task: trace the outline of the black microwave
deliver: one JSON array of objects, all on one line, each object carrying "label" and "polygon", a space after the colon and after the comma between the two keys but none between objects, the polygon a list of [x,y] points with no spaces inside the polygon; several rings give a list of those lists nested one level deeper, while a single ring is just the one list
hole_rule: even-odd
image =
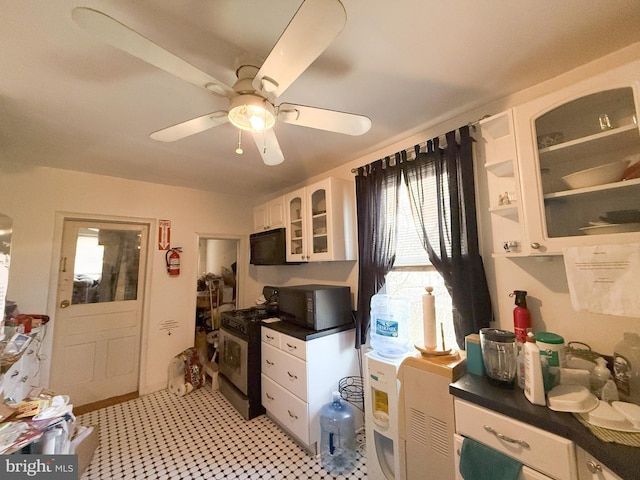
[{"label": "black microwave", "polygon": [[285,286],[279,289],[278,302],[279,318],[288,323],[295,324],[313,330],[323,330],[352,323],[352,313],[350,288],[346,286],[322,285],[312,284],[314,285]]},{"label": "black microwave", "polygon": [[286,241],[285,228],[280,228],[257,233],[250,234],[250,263],[254,265],[282,265],[287,263],[286,258]]}]

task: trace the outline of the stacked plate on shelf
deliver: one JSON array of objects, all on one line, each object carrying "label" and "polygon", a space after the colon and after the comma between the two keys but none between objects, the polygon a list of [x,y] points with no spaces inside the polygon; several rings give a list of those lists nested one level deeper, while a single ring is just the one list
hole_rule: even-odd
[{"label": "stacked plate on shelf", "polygon": [[640,210],[634,209],[629,210],[623,210],[606,212],[606,215],[600,217],[599,221],[589,222],[589,226],[578,229],[585,234],[610,234],[630,232],[640,231]]}]

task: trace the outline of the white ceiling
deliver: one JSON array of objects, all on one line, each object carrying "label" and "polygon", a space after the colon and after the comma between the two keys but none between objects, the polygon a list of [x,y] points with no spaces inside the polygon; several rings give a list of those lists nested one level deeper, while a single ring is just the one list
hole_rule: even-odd
[{"label": "white ceiling", "polygon": [[0,34],[0,159],[23,166],[40,165],[214,191],[260,196],[293,185],[307,178],[374,152],[440,121],[520,90],[640,40],[640,2],[636,0],[399,0],[342,0],[347,13],[347,26],[333,43],[278,100],[361,114],[370,117],[374,126],[364,136],[354,137],[280,123],[275,128],[286,161],[279,166],[264,166],[252,140],[246,136],[243,156],[236,155],[237,131],[229,123],[172,143],[161,143],[148,138],[153,131],[226,107],[228,102],[95,39],[71,20],[71,9],[81,5],[99,9],[223,82],[233,85],[238,64],[262,62],[298,8],[301,0],[84,0],[3,0]]}]

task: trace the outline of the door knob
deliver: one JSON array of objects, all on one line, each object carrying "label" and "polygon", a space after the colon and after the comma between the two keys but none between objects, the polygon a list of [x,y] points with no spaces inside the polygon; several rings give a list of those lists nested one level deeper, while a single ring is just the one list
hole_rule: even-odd
[{"label": "door knob", "polygon": [[65,308],[69,307],[70,303],[68,300],[64,300],[59,304],[60,308]]}]

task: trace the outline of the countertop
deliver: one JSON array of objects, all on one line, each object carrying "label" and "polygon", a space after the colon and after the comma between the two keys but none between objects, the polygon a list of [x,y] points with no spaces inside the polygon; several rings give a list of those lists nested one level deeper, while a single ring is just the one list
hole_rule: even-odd
[{"label": "countertop", "polygon": [[305,341],[309,341],[313,339],[337,333],[355,328],[354,324],[350,324],[318,331],[309,329],[296,325],[288,323],[278,319],[270,320],[262,321],[262,325],[295,338]]},{"label": "countertop", "polygon": [[595,436],[570,413],[556,412],[544,406],[533,405],[527,400],[522,391],[516,387],[512,391],[490,385],[486,377],[467,373],[455,382],[450,384],[449,391],[453,396],[470,402],[513,418],[571,440],[624,480],[634,479],[640,477],[638,459],[640,455],[640,448],[632,447],[601,441]]}]

